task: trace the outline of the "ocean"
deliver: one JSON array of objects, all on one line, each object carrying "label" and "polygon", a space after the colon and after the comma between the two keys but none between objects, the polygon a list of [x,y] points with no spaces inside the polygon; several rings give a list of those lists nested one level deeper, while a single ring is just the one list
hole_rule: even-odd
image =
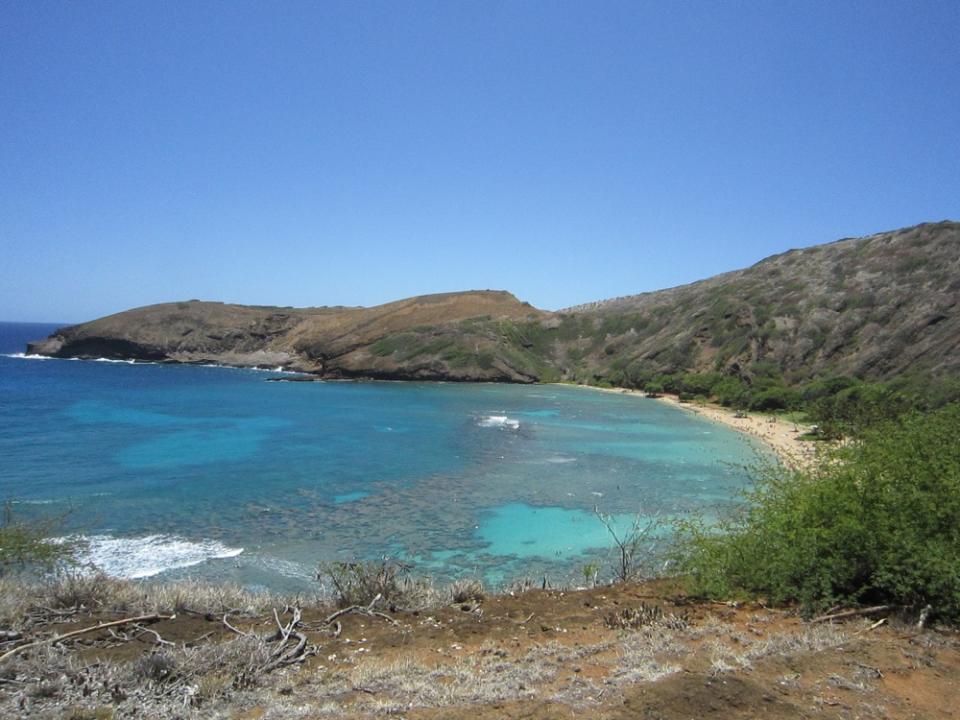
[{"label": "ocean", "polygon": [[0,323],[0,495],[19,517],[57,517],[60,534],[87,539],[85,560],[118,577],[172,579],[195,577],[281,591],[310,591],[319,563],[393,556],[412,563],[417,571],[441,579],[476,576],[495,586],[526,577],[574,581],[585,564],[611,561],[612,542],[593,509],[612,515],[622,529],[637,515],[668,519],[690,512],[715,512],[748,480],[745,468],[764,451],[743,435],[653,400],[556,385],[528,386],[484,384],[352,382],[274,382],[282,373],[216,367],[24,358],[25,342],[49,335],[56,325]]}]

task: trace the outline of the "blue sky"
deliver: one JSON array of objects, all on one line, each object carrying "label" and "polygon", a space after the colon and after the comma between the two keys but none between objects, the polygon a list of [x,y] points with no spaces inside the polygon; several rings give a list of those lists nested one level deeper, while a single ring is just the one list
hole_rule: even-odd
[{"label": "blue sky", "polygon": [[31,2],[0,3],[0,320],[77,321],[152,302],[195,298],[278,305],[370,305],[417,294],[476,288],[509,289],[522,299],[548,309],[680,284],[746,265],[785,249],[960,215],[960,2],[283,2]]}]

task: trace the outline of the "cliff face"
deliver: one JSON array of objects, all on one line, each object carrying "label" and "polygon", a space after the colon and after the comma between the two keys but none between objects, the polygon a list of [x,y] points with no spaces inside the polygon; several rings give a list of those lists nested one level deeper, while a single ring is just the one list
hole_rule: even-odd
[{"label": "cliff face", "polygon": [[618,384],[652,372],[715,371],[748,376],[761,364],[774,365],[789,379],[799,381],[826,374],[843,374],[881,380],[909,370],[960,375],[960,223],[941,222],[786,252],[747,268],[681,287],[596,303],[555,313],[535,309],[506,292],[480,291],[421,296],[371,308],[305,308],[252,307],[195,301],[164,304],[135,309],[60,330],[46,340],[29,345],[29,352],[62,357],[98,357],[287,368],[330,378],[360,378],[524,382],[559,379],[610,380]]}]

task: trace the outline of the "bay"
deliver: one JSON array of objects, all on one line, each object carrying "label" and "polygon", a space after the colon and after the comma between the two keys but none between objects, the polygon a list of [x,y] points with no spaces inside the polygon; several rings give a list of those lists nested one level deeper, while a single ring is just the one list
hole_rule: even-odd
[{"label": "bay", "polygon": [[21,516],[62,516],[63,534],[81,534],[90,541],[89,560],[116,576],[169,579],[194,576],[280,590],[309,590],[318,563],[392,555],[442,579],[477,575],[492,585],[545,574],[559,582],[575,579],[584,563],[607,561],[611,546],[607,532],[593,514],[596,506],[623,527],[637,514],[666,518],[723,505],[748,478],[744,468],[762,452],[747,437],[656,401],[557,385],[522,386],[427,383],[268,382],[280,373],[212,367],[25,358],[25,342],[46,336],[56,326],[0,323],[0,494]]}]

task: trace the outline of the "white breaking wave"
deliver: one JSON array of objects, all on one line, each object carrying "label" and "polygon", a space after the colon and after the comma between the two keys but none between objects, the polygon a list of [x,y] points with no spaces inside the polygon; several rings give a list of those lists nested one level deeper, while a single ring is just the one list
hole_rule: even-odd
[{"label": "white breaking wave", "polygon": [[130,364],[155,364],[153,363],[131,359],[95,358],[60,358],[35,354],[28,354],[22,353],[10,353],[2,354],[6,357],[18,359],[39,360],[56,360],[79,361]]},{"label": "white breaking wave", "polygon": [[[96,358],[60,358],[35,354],[21,353],[5,353],[0,355],[16,359],[41,360],[58,360],[123,364],[134,365],[156,365],[164,363],[134,359]],[[249,371],[288,375],[297,375],[304,374],[298,371],[285,369],[281,366],[273,367],[258,367],[239,365],[231,365],[212,363],[203,363],[194,365],[193,363],[180,363],[184,365],[192,365],[199,367]]]},{"label": "white breaking wave", "polygon": [[491,415],[482,417],[478,422],[478,425],[482,427],[497,427],[517,430],[520,426],[520,422],[517,420],[504,415]]},{"label": "white breaking wave", "polygon": [[98,535],[78,538],[87,544],[80,556],[81,562],[91,564],[110,576],[127,579],[147,578],[169,570],[197,565],[212,559],[234,558],[243,552],[243,548],[232,548],[213,540],[190,541],[180,537],[156,534],[142,537],[120,538],[107,535]]},{"label": "white breaking wave", "polygon": [[[297,371],[284,369],[281,365],[274,368],[272,368],[238,365],[230,365],[214,363],[201,363],[193,366],[199,367],[246,371],[271,373],[273,374],[300,375],[305,373]],[[193,363],[184,363],[188,365]]]},{"label": "white breaking wave", "polygon": [[56,359],[52,357],[35,354],[28,354],[20,352],[21,353],[6,353],[2,355],[10,358],[20,359],[39,360],[49,360]]}]

